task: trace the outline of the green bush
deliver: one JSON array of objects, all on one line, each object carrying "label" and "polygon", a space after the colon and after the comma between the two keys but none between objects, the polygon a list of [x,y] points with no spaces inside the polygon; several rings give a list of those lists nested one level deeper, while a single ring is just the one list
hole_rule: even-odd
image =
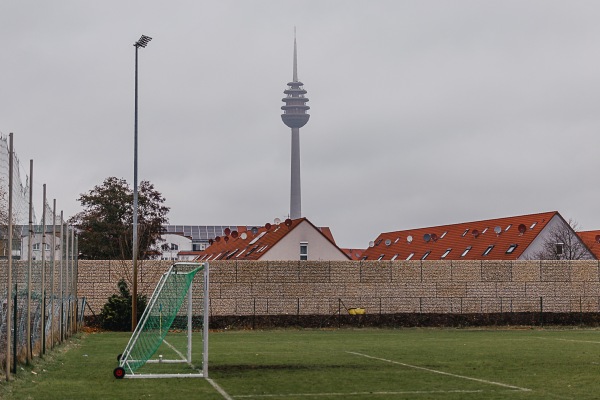
[{"label": "green bush", "polygon": [[[100,315],[100,323],[103,329],[114,331],[131,331],[132,296],[124,279],[121,279],[118,283],[119,294],[113,294],[104,306]],[[139,320],[147,304],[147,299],[145,295],[138,294],[137,299],[137,320]]]}]

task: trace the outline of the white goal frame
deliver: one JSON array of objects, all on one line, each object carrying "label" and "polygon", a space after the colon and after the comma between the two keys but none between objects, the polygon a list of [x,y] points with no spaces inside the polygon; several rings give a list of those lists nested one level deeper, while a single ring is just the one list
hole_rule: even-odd
[{"label": "white goal frame", "polygon": [[[208,378],[208,349],[209,317],[209,263],[200,263],[180,262],[172,265],[167,272],[164,273],[154,291],[146,308],[119,361],[119,366],[125,370],[130,372],[124,374],[123,378]],[[132,372],[128,365],[133,362],[138,361],[128,359],[131,350],[135,345],[150,315],[150,311],[155,305],[158,295],[161,291],[166,281],[167,276],[172,273],[173,268],[181,265],[192,266],[204,266],[201,270],[203,278],[203,325],[202,340],[203,344],[202,365],[202,369],[195,373],[140,373]],[[187,308],[186,312],[187,320],[187,350],[185,355],[176,349],[164,339],[163,342],[175,352],[179,357],[174,359],[165,359],[161,356],[149,359],[145,363],[162,363],[167,364],[186,363],[192,367],[195,367],[192,363],[192,318],[193,314],[192,299],[192,293],[193,281],[187,292]]]}]

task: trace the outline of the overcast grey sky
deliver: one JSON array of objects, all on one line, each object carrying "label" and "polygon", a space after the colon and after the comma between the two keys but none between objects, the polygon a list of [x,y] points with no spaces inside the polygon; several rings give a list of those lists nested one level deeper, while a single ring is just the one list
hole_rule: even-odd
[{"label": "overcast grey sky", "polygon": [[600,229],[600,189],[596,172],[600,163],[600,1],[563,1],[399,1],[125,1],[42,1],[20,0],[0,3],[0,133],[14,132],[16,150],[22,162],[34,159],[34,191],[41,192],[42,182],[67,217],[81,210],[76,198],[111,175],[133,182],[134,43],[143,33],[154,38],[139,54],[139,178],[151,181],[166,199],[171,224],[260,225],[289,214],[290,158],[290,131],[280,119],[283,91],[292,76],[293,31],[297,26],[299,77],[308,91],[311,119],[301,131],[302,211],[315,225],[330,226],[340,247],[366,247],[380,232],[555,210],[579,223],[583,229]]}]

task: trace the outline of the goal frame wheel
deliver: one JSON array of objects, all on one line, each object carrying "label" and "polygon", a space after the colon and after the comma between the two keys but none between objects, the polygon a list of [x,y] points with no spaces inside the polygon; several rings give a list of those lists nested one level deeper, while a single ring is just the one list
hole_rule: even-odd
[{"label": "goal frame wheel", "polygon": [[117,379],[123,379],[125,376],[125,372],[124,368],[120,367],[116,367],[113,372],[114,377]]}]

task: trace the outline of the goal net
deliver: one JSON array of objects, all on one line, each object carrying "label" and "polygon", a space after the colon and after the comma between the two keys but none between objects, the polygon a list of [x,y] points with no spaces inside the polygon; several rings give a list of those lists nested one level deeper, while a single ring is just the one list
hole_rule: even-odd
[{"label": "goal net", "polygon": [[[161,277],[123,353],[118,356],[119,365],[114,371],[114,376],[119,379],[126,378],[208,377],[208,295],[209,277],[208,264],[188,263],[174,263]],[[200,299],[193,297],[191,288],[201,281],[202,295]],[[199,272],[203,279],[194,279]]]}]

